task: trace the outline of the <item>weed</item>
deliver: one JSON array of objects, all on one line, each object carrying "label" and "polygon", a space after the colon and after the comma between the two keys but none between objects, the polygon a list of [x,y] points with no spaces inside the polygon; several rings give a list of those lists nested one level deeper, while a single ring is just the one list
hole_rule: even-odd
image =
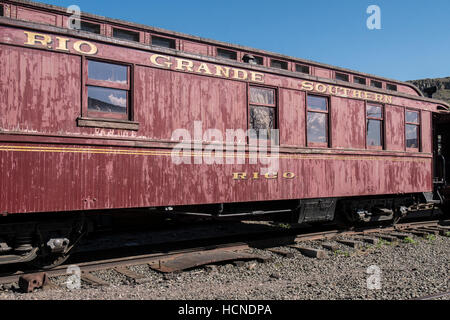
[{"label": "weed", "polygon": [[349,257],[350,255],[350,253],[342,250],[336,250],[335,252],[334,250],[334,255],[342,255],[346,257]]},{"label": "weed", "polygon": [[391,242],[387,241],[383,239],[379,238],[378,240],[379,240],[377,244],[376,243],[376,248],[380,248],[385,245],[391,245]]},{"label": "weed", "polygon": [[414,240],[414,239],[410,237],[407,237],[403,239],[403,243],[414,244],[418,243]]}]

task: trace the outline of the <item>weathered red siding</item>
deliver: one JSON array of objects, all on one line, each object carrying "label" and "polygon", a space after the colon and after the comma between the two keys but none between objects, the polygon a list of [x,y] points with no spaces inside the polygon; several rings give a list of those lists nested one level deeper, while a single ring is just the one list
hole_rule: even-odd
[{"label": "weathered red siding", "polygon": [[332,78],[332,71],[330,70],[324,69],[319,67],[315,67],[314,70],[314,75],[317,77],[328,78]]},{"label": "weathered red siding", "polygon": [[177,129],[185,129],[193,133],[195,121],[201,121],[204,129],[217,129],[225,133],[227,129],[242,129],[247,130],[247,84],[240,82],[174,72],[144,67],[136,67],[136,120],[142,124],[140,131],[149,138],[154,139],[170,140],[172,133]]},{"label": "weathered red siding", "polygon": [[389,106],[389,104],[386,108],[386,121],[385,119],[386,125],[386,146],[387,150],[398,151],[405,151],[405,115],[403,107]]},{"label": "weathered red siding", "polygon": [[23,144],[10,144],[11,151],[0,151],[0,166],[2,172],[0,200],[2,212],[35,212],[156,206],[289,199],[401,193],[432,190],[431,179],[431,159],[391,157],[356,157],[352,154],[344,155],[296,155],[284,156],[280,161],[280,172],[295,172],[298,178],[291,180],[282,179],[232,180],[233,172],[260,172],[261,165],[228,165],[174,165],[169,154],[163,155],[164,150],[137,150],[133,148],[120,148],[122,154],[118,154],[118,148],[78,147],[70,145],[42,145],[19,149],[28,146]]},{"label": "weathered red siding", "polygon": [[280,90],[279,109],[279,121],[282,125],[280,128],[280,146],[292,146],[303,147],[306,145],[305,106],[305,93],[300,91],[288,90],[284,89]]},{"label": "weathered red siding", "polygon": [[187,52],[199,54],[204,55],[208,55],[208,46],[203,44],[187,41],[183,41],[183,50]]},{"label": "weathered red siding", "polygon": [[56,14],[46,13],[43,12],[19,7],[17,10],[17,19],[34,22],[52,25],[56,25],[57,23],[58,17]]},{"label": "weathered red siding", "polygon": [[333,148],[361,149],[365,149],[365,105],[364,101],[332,97],[330,110],[331,112],[331,122],[332,126],[331,131],[331,140]]},{"label": "weathered red siding", "polygon": [[432,116],[431,112],[426,111],[422,111],[421,114],[421,137],[420,141],[422,149],[421,151],[425,153],[431,153],[432,151],[433,146],[432,141]]},{"label": "weathered red siding", "polygon": [[31,49],[0,45],[0,68],[1,72],[0,81],[0,128],[4,130],[24,132],[46,133],[71,132],[80,113],[81,107],[81,61],[80,57]]}]

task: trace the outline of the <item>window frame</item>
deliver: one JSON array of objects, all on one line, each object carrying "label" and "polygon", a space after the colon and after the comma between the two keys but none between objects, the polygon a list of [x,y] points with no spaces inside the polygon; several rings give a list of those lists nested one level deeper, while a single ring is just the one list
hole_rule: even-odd
[{"label": "window frame", "polygon": [[[251,106],[270,108],[274,109],[274,117],[275,117],[273,130],[279,130],[279,87],[274,87],[259,85],[252,84],[248,83],[247,86],[247,126],[248,130],[252,130],[251,125]],[[274,105],[269,104],[253,103],[251,101],[251,96],[250,91],[252,87],[259,88],[268,90],[272,90],[274,93]],[[268,138],[269,139],[260,139],[259,134],[258,134],[256,139],[252,138],[249,134],[247,138],[248,140],[248,144],[256,145],[257,141],[262,140],[267,141],[267,145],[270,145],[272,140]]]},{"label": "window frame", "polygon": [[[421,126],[422,121],[421,110],[414,109],[412,108],[405,108],[404,118],[404,122],[405,142],[405,150],[408,152],[422,152],[421,143]],[[413,125],[417,127],[417,148],[409,148],[407,145],[407,136],[406,132],[408,124],[409,125]],[[418,114],[418,122],[416,123],[411,122],[407,122],[407,112],[414,112]]]},{"label": "window frame", "polygon": [[[370,79],[370,81],[369,86],[375,88],[379,89],[383,89],[383,82],[378,80],[372,79]],[[372,84],[375,83],[380,83],[380,87],[373,85]]]},{"label": "window frame", "polygon": [[[284,60],[274,58],[270,58],[269,61],[269,67],[272,68],[279,70],[284,70],[289,71],[289,62]],[[280,68],[272,66],[272,62],[275,62],[273,61],[277,62],[281,62],[283,65],[284,63],[286,64],[286,68]]]},{"label": "window frame", "polygon": [[[330,148],[331,144],[331,136],[330,119],[331,109],[330,96],[324,95],[313,93],[315,94],[306,94],[305,97],[305,139],[307,147],[316,148]],[[309,142],[308,137],[308,117],[310,112],[313,113],[317,113],[326,114],[327,118],[325,122],[326,128],[325,127],[326,138],[327,142]],[[313,96],[323,98],[326,100],[327,106],[327,110],[325,111],[313,109],[309,110],[308,97]]]},{"label": "window frame", "polygon": [[[102,35],[102,24],[100,23],[95,22],[87,20],[81,20],[80,23],[80,31],[82,32],[86,32],[92,34]],[[99,27],[99,32],[93,32],[81,29],[81,25],[84,23],[97,26]]]},{"label": "window frame", "polygon": [[[365,125],[365,139],[366,149],[371,150],[385,150],[385,143],[386,139],[385,134],[385,125],[386,113],[386,109],[384,104],[380,104],[368,102],[366,100],[365,107],[365,116],[366,120]],[[374,120],[379,121],[381,122],[380,133],[381,146],[372,146],[368,144],[368,124],[369,120]],[[369,106],[381,107],[381,118],[373,117],[369,117],[367,113],[368,107]]]},{"label": "window frame", "polygon": [[[138,43],[142,42],[141,39],[142,39],[141,32],[135,30],[123,28],[121,27],[112,26],[111,29],[111,37],[118,40],[134,42],[138,42]],[[138,39],[137,40],[123,39],[125,38],[115,37],[114,34],[115,30],[119,30],[122,31],[136,34]]]},{"label": "window frame", "polygon": [[[239,55],[238,51],[230,49],[220,47],[216,47],[216,58],[229,60],[234,61],[238,61],[239,59]],[[219,55],[219,51],[227,52],[229,53],[233,53],[235,56],[235,58],[230,58],[224,57]]]},{"label": "window frame", "polygon": [[[339,72],[335,71],[334,74],[334,79],[340,81],[351,83],[352,82],[351,75],[343,72]],[[347,80],[337,79],[338,75],[345,76],[347,77]]]},{"label": "window frame", "polygon": [[[241,55],[241,62],[246,63],[250,65],[259,66],[264,66],[265,64],[265,58],[263,56],[257,55],[247,52],[243,52]],[[246,55],[250,55],[254,57],[256,62],[259,58],[261,62],[262,63],[250,64],[249,62],[245,62],[244,59]]]},{"label": "window frame", "polygon": [[[308,65],[296,63],[294,63],[294,71],[298,73],[305,74],[306,74],[310,75],[311,73],[311,67]],[[301,68],[299,69],[303,68],[307,68],[308,70],[308,72],[299,71],[298,69]]]},{"label": "window frame", "polygon": [[[132,121],[133,117],[133,112],[132,112],[134,103],[133,98],[133,70],[134,65],[121,62],[102,59],[96,59],[83,57],[83,84],[82,90],[83,94],[82,115],[83,118],[109,120]],[[89,110],[88,99],[88,87],[99,87],[107,89],[113,89],[127,91],[127,108],[125,113],[119,113],[95,111]],[[88,70],[89,61],[92,61],[106,63],[123,66],[127,66],[127,84],[116,83],[102,80],[89,79],[89,68]]]},{"label": "window frame", "polygon": [[[367,86],[367,78],[358,76],[353,76],[353,82],[354,84]],[[356,79],[359,79],[364,80],[364,83],[362,83],[356,82]]]},{"label": "window frame", "polygon": [[[177,50],[177,40],[174,38],[172,38],[155,34],[150,34],[150,45],[160,48],[170,49],[175,50]],[[153,40],[154,38],[158,38],[167,40],[172,41],[173,45],[173,47],[169,47],[161,46],[154,44],[153,45]]]},{"label": "window frame", "polygon": [[[398,92],[398,86],[397,84],[387,83],[386,84],[386,90],[396,92]],[[390,85],[392,88],[389,88]],[[395,89],[392,89],[394,88],[395,86]]]}]

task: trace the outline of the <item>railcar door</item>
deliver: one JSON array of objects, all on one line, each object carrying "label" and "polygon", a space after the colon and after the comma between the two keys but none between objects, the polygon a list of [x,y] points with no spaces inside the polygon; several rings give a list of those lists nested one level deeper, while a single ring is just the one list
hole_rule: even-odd
[{"label": "railcar door", "polygon": [[433,116],[433,125],[434,167],[434,183],[436,191],[448,202],[450,201],[450,115],[447,111],[446,113],[435,113]]}]

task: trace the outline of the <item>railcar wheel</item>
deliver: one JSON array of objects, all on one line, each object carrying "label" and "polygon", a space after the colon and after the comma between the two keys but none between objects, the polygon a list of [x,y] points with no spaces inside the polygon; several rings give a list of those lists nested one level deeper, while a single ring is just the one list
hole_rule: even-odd
[{"label": "railcar wheel", "polygon": [[51,234],[40,234],[40,239],[38,244],[39,250],[36,258],[28,263],[32,267],[45,270],[49,270],[59,266],[69,259],[73,250],[79,242],[87,233],[87,225],[84,216],[75,220],[70,223],[71,227],[70,226],[66,232],[62,234],[66,236],[51,236]]}]

